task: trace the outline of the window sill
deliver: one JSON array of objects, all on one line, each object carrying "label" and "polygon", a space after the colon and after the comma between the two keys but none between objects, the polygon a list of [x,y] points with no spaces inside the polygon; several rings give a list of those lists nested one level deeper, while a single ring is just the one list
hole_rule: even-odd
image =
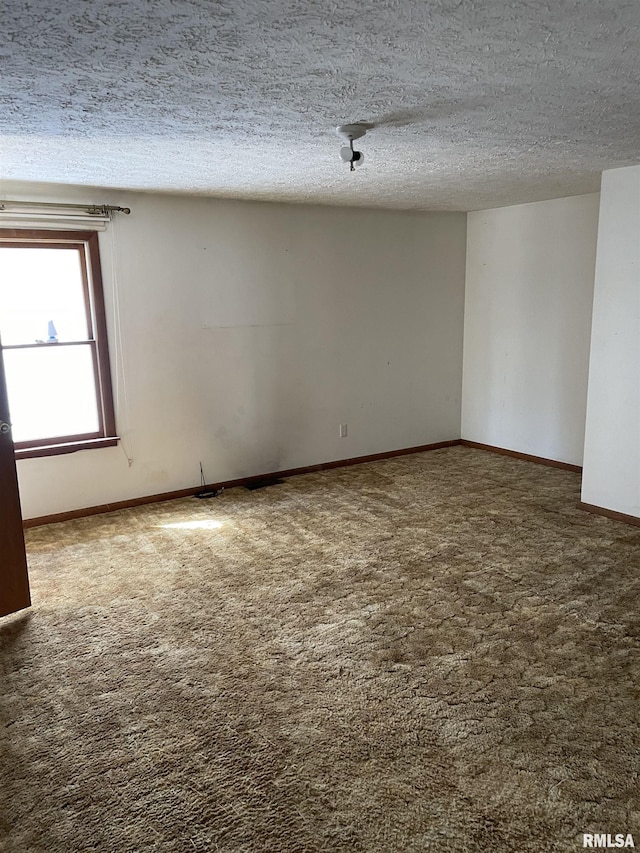
[{"label": "window sill", "polygon": [[15,455],[16,460],[65,454],[71,453],[82,450],[117,446],[119,439],[117,436],[70,442],[25,448],[15,448]]}]

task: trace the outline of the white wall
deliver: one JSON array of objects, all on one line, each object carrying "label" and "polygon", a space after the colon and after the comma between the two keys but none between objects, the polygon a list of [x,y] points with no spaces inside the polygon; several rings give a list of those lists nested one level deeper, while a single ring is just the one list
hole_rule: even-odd
[{"label": "white wall", "polygon": [[[209,483],[460,437],[460,420],[466,219],[465,214],[389,212],[202,199],[192,197],[66,189],[4,186],[4,196],[117,203],[133,208],[130,217],[120,216],[100,239],[105,282],[113,367],[117,380],[117,423],[123,446],[18,462],[23,515],[27,518],[198,485],[201,459]],[[338,438],[339,423],[348,423],[348,438]],[[119,313],[114,306],[114,269],[116,274]],[[121,348],[118,344],[116,315],[119,319]]]},{"label": "white wall", "polygon": [[598,194],[588,195],[470,213],[468,219],[462,422],[462,438],[578,465],[582,464],[588,369],[589,345],[598,215]]},{"label": "white wall", "polygon": [[603,173],[594,298],[582,497],[584,502],[608,509],[640,517],[640,166],[609,171]]}]

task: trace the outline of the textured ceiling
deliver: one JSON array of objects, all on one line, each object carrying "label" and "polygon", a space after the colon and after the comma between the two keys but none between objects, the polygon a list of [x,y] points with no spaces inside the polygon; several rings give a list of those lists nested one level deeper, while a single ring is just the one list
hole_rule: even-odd
[{"label": "textured ceiling", "polygon": [[[638,55],[640,43],[640,3],[597,0],[450,0],[341,0],[232,0],[4,0],[0,7],[0,177],[4,179],[202,193],[223,196],[401,208],[467,210],[596,191],[602,169],[640,163],[640,97]],[[365,152],[365,165],[352,174],[340,160],[335,125],[359,119],[378,125],[357,146]]]}]

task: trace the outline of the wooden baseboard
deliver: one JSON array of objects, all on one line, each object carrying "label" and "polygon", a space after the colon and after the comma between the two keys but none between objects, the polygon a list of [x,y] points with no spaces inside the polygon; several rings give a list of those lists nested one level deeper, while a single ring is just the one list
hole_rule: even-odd
[{"label": "wooden baseboard", "polygon": [[460,439],[460,444],[463,446],[491,452],[547,466],[578,473],[582,473],[582,467],[568,463],[524,453],[517,451],[485,444],[464,439]]},{"label": "wooden baseboard", "polygon": [[[379,460],[429,451],[460,445],[461,439],[457,439],[383,452],[364,456],[326,462],[313,465],[267,473],[206,485],[204,489],[212,491],[240,486],[259,480],[285,478],[331,469],[350,466]],[[39,517],[23,520],[23,527],[28,528],[66,521],[88,516],[105,513],[152,503],[162,502],[192,496],[202,491],[202,485],[185,489],[151,495]]]},{"label": "wooden baseboard", "polygon": [[595,505],[583,502],[578,503],[579,508],[587,512],[635,526],[640,527],[640,518],[638,517],[616,511],[611,510]]}]

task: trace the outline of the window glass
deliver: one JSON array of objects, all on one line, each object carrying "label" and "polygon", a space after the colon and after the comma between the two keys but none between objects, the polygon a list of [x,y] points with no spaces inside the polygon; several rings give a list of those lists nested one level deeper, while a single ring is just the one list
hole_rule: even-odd
[{"label": "window glass", "polygon": [[0,353],[6,373],[9,416],[17,458],[65,453],[84,448],[114,446],[116,439],[98,237],[96,232],[62,230],[0,229]]},{"label": "window glass", "polygon": [[83,258],[77,248],[54,248],[0,247],[0,339],[5,346],[43,342],[88,340],[88,331],[81,263]]},{"label": "window glass", "polygon": [[5,349],[3,354],[12,425],[12,435],[14,442],[30,441],[74,435],[95,433],[100,429],[97,405],[91,343],[69,346],[51,346],[20,349]]}]

